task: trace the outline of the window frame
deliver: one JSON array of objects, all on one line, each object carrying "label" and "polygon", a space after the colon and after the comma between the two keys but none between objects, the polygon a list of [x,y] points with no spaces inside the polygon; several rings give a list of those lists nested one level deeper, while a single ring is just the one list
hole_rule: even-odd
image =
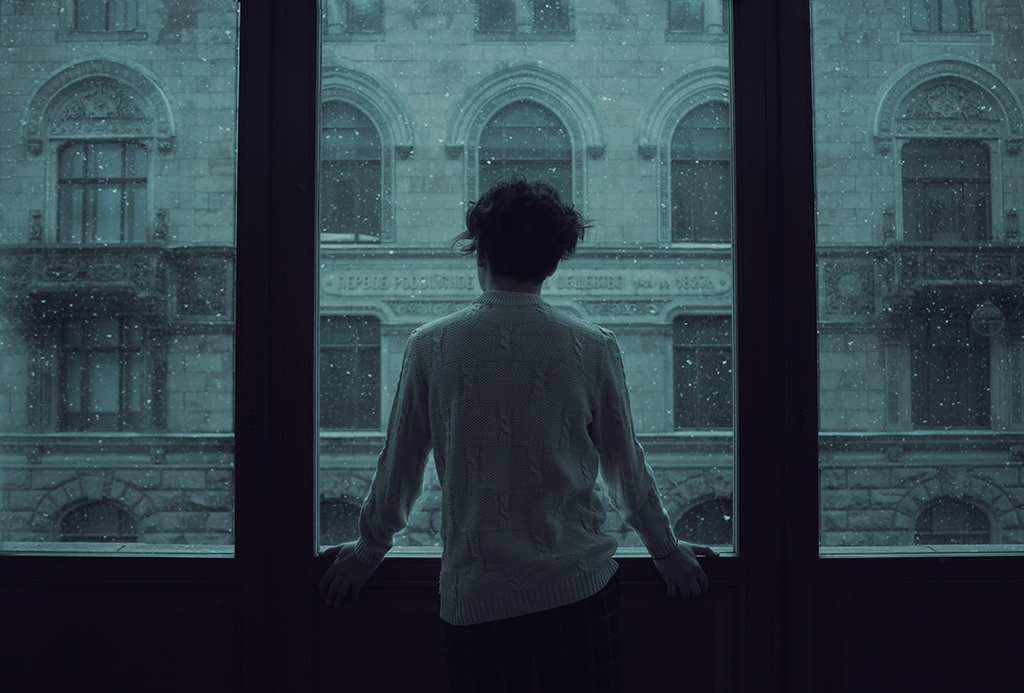
[{"label": "window frame", "polygon": [[[737,533],[739,554],[707,564],[714,585],[738,593],[743,625],[738,686],[747,691],[785,690],[801,693],[814,690],[818,646],[814,643],[816,587],[1002,580],[1020,584],[1020,557],[958,555],[836,559],[819,556],[817,542],[818,445],[816,403],[816,312],[809,7],[777,0],[736,2],[733,15],[735,181],[737,205],[736,293],[737,441]],[[1,556],[0,577],[7,584],[43,583],[63,589],[83,581],[225,587],[225,599],[240,604],[238,690],[265,692],[287,684],[311,685],[310,662],[315,653],[309,619],[312,590],[326,565],[316,558],[316,402],[314,394],[317,308],[315,277],[319,255],[313,234],[301,231],[316,228],[316,128],[318,7],[311,1],[246,3],[242,18],[238,228],[246,230],[238,249],[236,452],[241,461],[236,482],[238,529],[235,557],[199,561],[176,558],[103,558],[76,556]],[[385,562],[376,581],[378,586],[436,585],[437,558]],[[646,590],[657,579],[640,559],[622,559],[622,579]]]}]

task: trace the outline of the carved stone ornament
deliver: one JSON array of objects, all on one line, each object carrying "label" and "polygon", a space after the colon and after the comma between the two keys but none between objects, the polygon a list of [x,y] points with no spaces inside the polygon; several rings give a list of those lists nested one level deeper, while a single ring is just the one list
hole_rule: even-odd
[{"label": "carved stone ornament", "polygon": [[668,302],[664,301],[580,301],[582,306],[587,315],[600,316],[655,316],[661,314]]},{"label": "carved stone ornament", "polygon": [[23,141],[34,156],[42,153],[44,138],[89,137],[111,137],[156,138],[161,152],[169,151],[176,134],[175,118],[167,92],[159,83],[159,78],[144,66],[125,59],[88,58],[71,62],[53,73],[31,96],[23,116]]},{"label": "carved stone ornament", "polygon": [[96,119],[140,120],[144,118],[143,112],[136,104],[134,99],[122,89],[107,80],[95,82],[78,91],[70,101],[66,103],[53,120],[57,122]]},{"label": "carved stone ornament", "polygon": [[835,262],[825,264],[822,269],[822,273],[825,315],[834,315],[864,316],[873,314],[875,310],[875,273],[874,264],[869,262]]},{"label": "carved stone ornament", "polygon": [[440,317],[448,315],[469,305],[469,301],[406,301],[404,302],[388,302],[387,304],[398,316],[411,316]]},{"label": "carved stone ornament", "polygon": [[885,154],[891,153],[894,136],[973,137],[1006,140],[1009,153],[1020,149],[1009,144],[1024,139],[1024,116],[1019,98],[1001,77],[966,59],[942,57],[910,69],[895,79],[880,102],[875,115],[873,133],[878,152]]},{"label": "carved stone ornament", "polygon": [[993,121],[999,120],[999,116],[994,107],[979,93],[972,89],[967,89],[951,79],[945,79],[913,96],[902,114],[902,118],[920,119],[988,120]]}]

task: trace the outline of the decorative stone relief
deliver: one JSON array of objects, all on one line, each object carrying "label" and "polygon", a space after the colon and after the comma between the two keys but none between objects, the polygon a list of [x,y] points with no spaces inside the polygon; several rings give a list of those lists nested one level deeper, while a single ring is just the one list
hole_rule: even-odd
[{"label": "decorative stone relief", "polygon": [[580,301],[584,310],[588,315],[599,316],[653,316],[662,314],[669,301],[610,301]]},{"label": "decorative stone relief", "polygon": [[875,311],[875,268],[873,262],[849,262],[840,261],[823,263],[822,272],[822,291],[824,298],[824,311],[826,315],[837,315],[860,316],[873,315]]},{"label": "decorative stone relief", "polygon": [[398,316],[416,316],[439,317],[448,315],[469,305],[468,301],[407,301],[405,302],[388,302],[387,304]]},{"label": "decorative stone relief", "polygon": [[106,59],[87,59],[73,62],[56,72],[40,86],[30,98],[23,117],[23,140],[31,153],[38,156],[42,151],[44,139],[48,137],[93,136],[152,138],[156,140],[160,151],[167,153],[172,148],[176,132],[175,118],[166,91],[158,84],[156,76],[143,66]]},{"label": "decorative stone relief", "polygon": [[892,83],[876,110],[873,130],[877,150],[884,155],[892,152],[893,136],[971,137],[1003,139],[1008,153],[1012,155],[1019,153],[1024,135],[1024,117],[1019,99],[1000,77],[971,62],[944,57],[906,71]]}]

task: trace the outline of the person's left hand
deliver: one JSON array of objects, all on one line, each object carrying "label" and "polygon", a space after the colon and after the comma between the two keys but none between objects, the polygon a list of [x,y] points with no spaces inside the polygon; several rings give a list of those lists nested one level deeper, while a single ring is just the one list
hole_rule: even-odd
[{"label": "person's left hand", "polygon": [[362,562],[355,554],[355,541],[332,547],[324,551],[322,555],[335,556],[334,561],[325,573],[319,584],[320,592],[326,596],[326,601],[328,605],[340,606],[351,588],[353,603],[358,603],[361,587],[375,571],[377,567],[372,567]]}]

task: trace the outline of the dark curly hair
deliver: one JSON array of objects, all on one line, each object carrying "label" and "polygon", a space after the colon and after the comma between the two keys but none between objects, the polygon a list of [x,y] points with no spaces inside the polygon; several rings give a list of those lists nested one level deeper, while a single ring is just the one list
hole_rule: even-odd
[{"label": "dark curly hair", "polygon": [[471,203],[466,215],[466,230],[452,242],[465,256],[482,251],[495,274],[521,280],[542,280],[555,270],[558,262],[571,256],[592,222],[584,219],[570,204],[562,202],[557,191],[544,181],[528,182],[518,177],[496,184],[475,203]]}]

